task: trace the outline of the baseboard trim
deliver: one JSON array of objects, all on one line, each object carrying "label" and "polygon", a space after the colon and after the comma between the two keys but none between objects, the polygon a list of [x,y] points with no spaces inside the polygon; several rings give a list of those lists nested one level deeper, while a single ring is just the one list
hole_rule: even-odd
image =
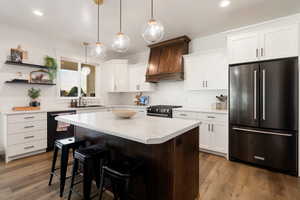
[{"label": "baseboard trim", "polygon": [[7,157],[6,159],[6,163],[10,162],[11,161],[27,157],[43,153],[47,152],[46,151],[46,149],[43,149],[39,150],[32,152],[24,154],[16,155],[18,156]]},{"label": "baseboard trim", "polygon": [[228,158],[227,154],[213,151],[208,150],[200,148],[199,147],[199,151],[212,154],[219,156],[225,157],[227,159]]}]

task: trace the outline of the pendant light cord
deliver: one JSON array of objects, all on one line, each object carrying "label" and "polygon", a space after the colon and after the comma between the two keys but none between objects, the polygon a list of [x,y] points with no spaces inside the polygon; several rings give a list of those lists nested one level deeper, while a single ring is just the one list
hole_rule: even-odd
[{"label": "pendant light cord", "polygon": [[119,26],[120,26],[119,29],[121,34],[122,30],[122,0],[120,0],[120,17],[119,15],[120,19],[120,23]]},{"label": "pendant light cord", "polygon": [[87,45],[85,45],[85,64],[87,64]]},{"label": "pendant light cord", "polygon": [[153,6],[153,0],[151,0],[151,19],[154,19],[154,15]]},{"label": "pendant light cord", "polygon": [[101,41],[100,40],[99,31],[99,27],[100,13],[100,5],[98,2],[98,16],[97,29],[97,42]]}]

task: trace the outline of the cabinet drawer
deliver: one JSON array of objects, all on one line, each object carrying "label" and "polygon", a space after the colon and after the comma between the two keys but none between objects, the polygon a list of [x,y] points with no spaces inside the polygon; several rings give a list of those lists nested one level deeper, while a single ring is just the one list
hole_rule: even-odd
[{"label": "cabinet drawer", "polygon": [[214,114],[208,113],[199,113],[198,117],[200,118],[198,119],[209,121],[213,120],[211,121],[223,122],[227,122],[228,120],[228,115],[226,114],[216,114],[212,113]]},{"label": "cabinet drawer", "polygon": [[176,118],[191,119],[198,119],[199,117],[199,113],[193,112],[188,112],[178,111],[174,111],[173,113],[173,117]]},{"label": "cabinet drawer", "polygon": [[26,114],[12,115],[8,116],[7,119],[8,123],[25,122],[33,121],[46,120],[47,118],[47,117],[46,113],[34,113],[30,114]]},{"label": "cabinet drawer", "polygon": [[33,140],[35,141],[28,142],[21,144],[13,145],[7,148],[7,155],[8,157],[12,157],[15,156],[32,152],[40,150],[45,149],[47,145],[47,140]]},{"label": "cabinet drawer", "polygon": [[8,124],[8,128],[7,132],[8,134],[12,134],[23,133],[36,131],[41,130],[46,130],[47,128],[47,121],[45,120],[43,121],[33,121],[29,122],[15,123],[10,123]]},{"label": "cabinet drawer", "polygon": [[19,144],[35,141],[33,140],[40,140],[45,139],[47,138],[47,134],[46,130],[41,130],[43,131],[29,132],[20,134],[16,134],[10,135],[7,137],[7,142],[8,146]]},{"label": "cabinet drawer", "polygon": [[296,135],[287,133],[281,133],[269,134],[268,130],[266,134],[258,132],[251,132],[251,130],[246,129],[232,128],[230,131],[230,140],[231,138],[230,146],[230,156],[236,159],[255,164],[262,166],[269,167],[278,170],[287,171],[293,173],[297,171],[297,139]]}]

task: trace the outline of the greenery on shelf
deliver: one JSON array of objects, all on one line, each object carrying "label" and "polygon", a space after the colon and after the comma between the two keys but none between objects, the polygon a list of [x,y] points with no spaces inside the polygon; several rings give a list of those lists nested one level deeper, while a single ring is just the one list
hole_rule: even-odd
[{"label": "greenery on shelf", "polygon": [[39,89],[32,88],[28,90],[28,96],[33,100],[38,99],[36,98],[40,97],[40,94],[41,90]]},{"label": "greenery on shelf", "polygon": [[56,78],[57,72],[57,62],[55,58],[49,56],[45,56],[44,60],[46,68],[47,66],[48,68],[48,72],[50,80],[52,81]]}]

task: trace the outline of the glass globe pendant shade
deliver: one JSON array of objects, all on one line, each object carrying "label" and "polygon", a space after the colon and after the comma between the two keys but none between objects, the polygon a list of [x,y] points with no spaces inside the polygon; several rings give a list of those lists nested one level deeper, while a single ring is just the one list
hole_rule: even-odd
[{"label": "glass globe pendant shade", "polygon": [[159,41],[163,38],[164,34],[164,27],[159,21],[152,19],[148,21],[143,30],[142,35],[144,39],[146,42],[151,44]]},{"label": "glass globe pendant shade", "polygon": [[99,58],[104,58],[106,54],[106,48],[104,44],[100,42],[96,42],[95,46],[93,47],[92,48],[92,53],[91,51],[92,56]]},{"label": "glass globe pendant shade", "polygon": [[130,38],[128,36],[121,32],[120,32],[116,34],[113,39],[112,47],[114,51],[122,53],[122,52],[126,52],[129,48],[130,44]]},{"label": "glass globe pendant shade", "polygon": [[90,74],[91,70],[89,67],[85,66],[81,69],[81,73],[86,76],[88,76]]}]

